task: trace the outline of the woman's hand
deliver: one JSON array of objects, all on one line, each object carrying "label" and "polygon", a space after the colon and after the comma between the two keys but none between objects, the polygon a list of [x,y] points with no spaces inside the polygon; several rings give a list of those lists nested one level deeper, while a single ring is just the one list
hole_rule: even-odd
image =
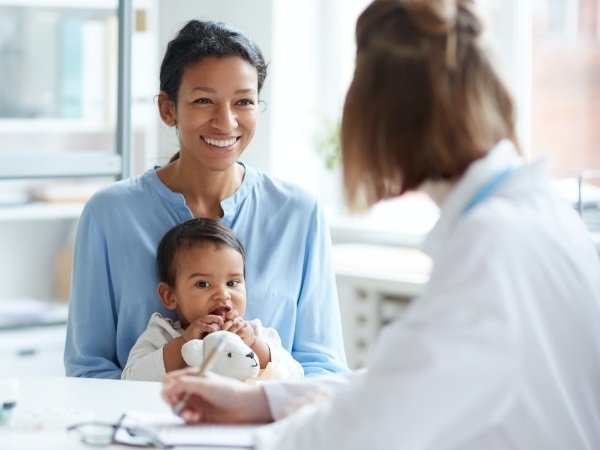
[{"label": "woman's hand", "polygon": [[261,386],[250,386],[239,381],[211,374],[207,377],[198,377],[195,369],[185,369],[169,373],[163,380],[162,397],[172,408],[188,393],[189,398],[180,416],[190,423],[205,422],[234,423],[267,423],[273,420],[265,393]]}]

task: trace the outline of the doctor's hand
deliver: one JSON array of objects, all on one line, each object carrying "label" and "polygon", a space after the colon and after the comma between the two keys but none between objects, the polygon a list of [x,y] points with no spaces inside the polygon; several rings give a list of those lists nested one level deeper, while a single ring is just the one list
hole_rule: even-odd
[{"label": "doctor's hand", "polygon": [[205,377],[198,377],[196,369],[185,369],[171,372],[164,377],[162,385],[162,398],[173,408],[184,396],[189,395],[186,405],[179,415],[189,423],[206,422],[233,423],[264,423],[273,421],[267,399],[262,387],[248,385],[236,380],[210,373]]}]

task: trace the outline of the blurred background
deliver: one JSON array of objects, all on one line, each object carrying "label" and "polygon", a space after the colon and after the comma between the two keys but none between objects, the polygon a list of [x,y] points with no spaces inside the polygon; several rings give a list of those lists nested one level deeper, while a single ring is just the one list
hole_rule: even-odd
[{"label": "blurred background", "polygon": [[[157,113],[158,73],[165,46],[186,21],[197,17],[227,22],[246,32],[259,44],[269,62],[269,73],[261,97],[264,102],[256,137],[241,159],[246,163],[273,176],[297,183],[321,197],[329,215],[347,348],[352,367],[363,366],[369,347],[383,324],[398,317],[427,280],[430,262],[418,247],[438,216],[437,208],[419,193],[381,203],[364,215],[349,215],[343,203],[339,157],[339,123],[343,101],[353,71],[355,21],[369,0],[252,0],[0,0],[0,235],[0,356],[15,364],[3,365],[1,372],[30,370],[61,374],[73,236],[83,204],[95,190],[104,185],[166,163],[178,147],[174,130],[163,125]],[[555,187],[585,219],[593,239],[600,249],[600,0],[479,0],[505,76],[518,104],[518,134],[527,160],[548,157]]]}]

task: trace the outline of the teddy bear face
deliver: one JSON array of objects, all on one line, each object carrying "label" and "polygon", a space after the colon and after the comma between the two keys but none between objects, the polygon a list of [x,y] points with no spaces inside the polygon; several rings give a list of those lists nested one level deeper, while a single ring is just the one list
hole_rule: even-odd
[{"label": "teddy bear face", "polygon": [[257,356],[251,351],[246,353],[245,351],[242,352],[237,349],[231,348],[218,355],[211,370],[216,373],[238,379],[243,381],[249,378],[254,378],[258,372],[254,375],[254,368],[260,368]]},{"label": "teddy bear face", "polygon": [[210,370],[211,371],[220,375],[244,381],[248,379],[253,379],[258,375],[260,368],[260,363],[257,356],[254,353],[243,341],[239,336],[228,331],[217,331],[208,335],[202,340],[192,340],[183,345],[182,350],[182,355],[187,364],[192,367],[197,367],[201,366],[204,360],[218,344],[221,339],[224,339],[224,343],[215,358]]}]

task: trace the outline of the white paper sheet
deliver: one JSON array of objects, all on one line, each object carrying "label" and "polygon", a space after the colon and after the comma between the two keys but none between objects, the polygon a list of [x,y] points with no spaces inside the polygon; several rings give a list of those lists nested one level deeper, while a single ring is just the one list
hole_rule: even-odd
[{"label": "white paper sheet", "polygon": [[[254,433],[259,425],[198,424],[188,425],[179,417],[171,413],[149,413],[141,411],[129,411],[121,422],[123,428],[119,428],[115,436],[115,442],[133,445],[140,445],[148,442],[148,436],[156,437],[164,444],[170,446],[206,446],[244,448],[254,448]],[[133,431],[133,435],[126,430]]]}]

